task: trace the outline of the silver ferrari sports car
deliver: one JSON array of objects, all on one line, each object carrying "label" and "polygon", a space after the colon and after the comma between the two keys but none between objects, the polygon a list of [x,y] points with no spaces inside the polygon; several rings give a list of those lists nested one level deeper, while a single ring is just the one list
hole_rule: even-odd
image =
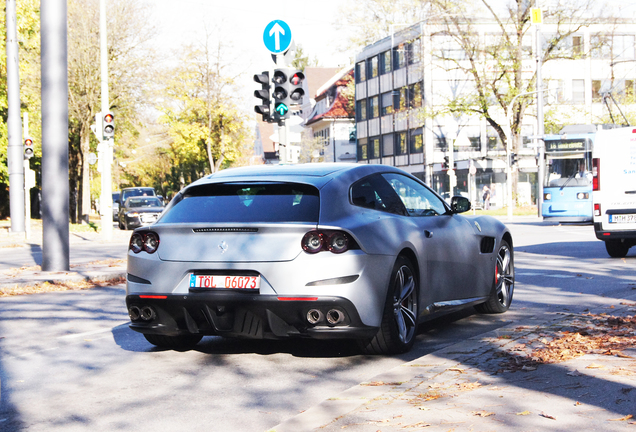
[{"label": "silver ferrari sports car", "polygon": [[246,167],[224,170],[188,185],[172,200],[156,224],[136,229],[131,237],[128,254],[126,302],[133,330],[141,332],[150,343],[165,348],[184,348],[198,343],[205,334],[244,338],[355,338],[365,353],[388,354],[404,352],[412,348],[419,323],[457,309],[471,306],[484,313],[502,313],[509,309],[514,290],[513,243],[508,227],[490,216],[460,216],[471,208],[468,198],[454,196],[449,204],[421,181],[399,169],[381,165],[337,164],[311,164],[303,165]]}]

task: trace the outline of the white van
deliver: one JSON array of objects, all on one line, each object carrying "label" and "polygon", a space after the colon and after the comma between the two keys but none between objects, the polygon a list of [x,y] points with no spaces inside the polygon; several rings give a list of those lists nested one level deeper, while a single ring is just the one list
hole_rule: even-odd
[{"label": "white van", "polygon": [[630,247],[636,245],[636,127],[624,127],[614,129],[598,130],[593,151],[593,194],[594,228],[597,238],[604,241],[608,254],[612,257],[625,257]]}]

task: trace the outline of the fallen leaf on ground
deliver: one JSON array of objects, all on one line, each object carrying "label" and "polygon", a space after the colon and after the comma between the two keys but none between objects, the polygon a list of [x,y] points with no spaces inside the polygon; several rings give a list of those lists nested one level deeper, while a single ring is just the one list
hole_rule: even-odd
[{"label": "fallen leaf on ground", "polygon": [[464,369],[459,368],[455,367],[456,368],[449,368],[448,371],[456,371],[454,372],[464,373]]},{"label": "fallen leaf on ground", "polygon": [[568,373],[567,374],[568,376],[572,376],[577,377],[583,376],[584,375],[577,370],[575,370]]},{"label": "fallen leaf on ground", "polygon": [[531,412],[526,410],[526,411],[521,412],[517,413],[516,414],[516,415],[521,416],[525,416],[531,414]]},{"label": "fallen leaf on ground", "polygon": [[607,421],[625,421],[629,420],[633,418],[633,414],[632,416],[631,414],[624,417],[617,419],[610,419]]},{"label": "fallen leaf on ground", "polygon": [[420,422],[411,425],[407,425],[402,427],[403,429],[410,428],[418,428],[429,427],[432,425],[424,422]]},{"label": "fallen leaf on ground", "polygon": [[552,420],[556,420],[556,417],[555,417],[547,414],[543,412],[540,414],[539,415],[545,418],[552,419]]},{"label": "fallen leaf on ground", "polygon": [[473,411],[472,414],[476,416],[483,417],[487,417],[495,415],[495,413],[482,410],[480,411]]},{"label": "fallen leaf on ground", "polygon": [[599,364],[592,363],[585,368],[588,369],[600,369],[604,368],[604,366]]}]

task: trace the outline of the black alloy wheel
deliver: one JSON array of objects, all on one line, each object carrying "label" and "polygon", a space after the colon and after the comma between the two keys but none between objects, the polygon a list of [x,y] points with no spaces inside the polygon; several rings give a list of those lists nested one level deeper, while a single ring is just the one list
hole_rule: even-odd
[{"label": "black alloy wheel", "polygon": [[477,310],[482,313],[489,313],[489,314],[506,312],[509,308],[512,301],[514,290],[514,261],[513,252],[509,244],[505,240],[501,240],[496,259],[493,289],[490,298],[484,303],[476,306]]},{"label": "black alloy wheel", "polygon": [[410,261],[404,257],[399,256],[394,266],[388,291],[381,325],[376,335],[369,340],[361,341],[361,349],[368,354],[397,354],[409,351],[414,344],[417,332],[418,300],[418,283],[417,276]]}]

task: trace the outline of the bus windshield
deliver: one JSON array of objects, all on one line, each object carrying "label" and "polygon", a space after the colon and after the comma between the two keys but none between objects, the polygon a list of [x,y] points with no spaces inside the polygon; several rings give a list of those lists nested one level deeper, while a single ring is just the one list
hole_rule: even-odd
[{"label": "bus windshield", "polygon": [[579,157],[554,157],[547,154],[546,161],[546,165],[544,187],[575,187],[586,186],[590,184],[592,180],[591,167],[589,161],[582,155]]}]

